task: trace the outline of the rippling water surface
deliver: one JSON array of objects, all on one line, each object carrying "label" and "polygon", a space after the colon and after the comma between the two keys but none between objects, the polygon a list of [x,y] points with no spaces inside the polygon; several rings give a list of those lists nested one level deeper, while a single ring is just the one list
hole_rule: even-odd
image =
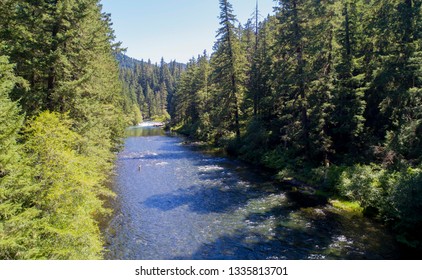
[{"label": "rippling water surface", "polygon": [[277,185],[267,180],[256,171],[237,161],[203,154],[183,144],[183,138],[167,136],[160,128],[136,127],[128,130],[128,137],[125,142],[125,149],[119,155],[115,188],[117,194],[115,216],[106,230],[107,248],[107,258],[112,259],[258,259],[386,259],[395,258],[396,254],[392,237],[381,227],[359,216],[347,215],[338,211],[323,201],[302,199],[299,194],[288,190],[285,186]]}]

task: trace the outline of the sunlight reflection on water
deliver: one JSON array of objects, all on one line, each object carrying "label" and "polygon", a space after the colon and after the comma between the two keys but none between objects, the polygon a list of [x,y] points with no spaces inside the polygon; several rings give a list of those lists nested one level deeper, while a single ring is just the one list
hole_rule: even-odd
[{"label": "sunlight reflection on water", "polygon": [[[106,232],[108,258],[113,259],[312,259],[377,259],[392,258],[394,251],[392,238],[380,228],[359,217],[346,218],[332,211],[332,207],[324,204],[306,207],[286,188],[266,180],[255,171],[237,161],[206,155],[182,145],[182,138],[167,136],[161,128],[147,128],[133,127],[128,130],[125,148],[119,155],[115,188],[117,195],[115,215]],[[368,234],[362,235],[362,230]]]}]

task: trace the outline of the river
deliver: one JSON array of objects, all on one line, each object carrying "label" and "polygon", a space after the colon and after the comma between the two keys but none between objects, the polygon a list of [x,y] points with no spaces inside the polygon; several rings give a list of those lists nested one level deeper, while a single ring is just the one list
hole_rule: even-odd
[{"label": "river", "polygon": [[397,253],[392,236],[381,226],[361,216],[342,212],[324,201],[302,199],[299,192],[294,192],[288,187],[272,181],[258,171],[241,162],[227,158],[209,155],[196,150],[185,143],[183,138],[165,134],[161,128],[145,127],[128,128],[124,149],[119,155],[117,164],[114,190],[117,195],[114,205],[115,211],[114,217],[105,231],[106,241],[106,258],[128,260],[219,259],[364,259],[397,259]]}]

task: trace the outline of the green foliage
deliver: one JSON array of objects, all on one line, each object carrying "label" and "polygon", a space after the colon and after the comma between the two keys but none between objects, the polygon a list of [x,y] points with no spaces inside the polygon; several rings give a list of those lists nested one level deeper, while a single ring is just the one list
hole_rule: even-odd
[{"label": "green foliage", "polygon": [[176,84],[179,79],[181,74],[184,70],[184,65],[175,61],[166,64],[163,59],[159,65],[148,62],[136,60],[122,54],[117,54],[117,59],[119,63],[120,72],[119,76],[123,86],[123,95],[125,102],[124,108],[127,115],[129,115],[129,122],[133,124],[140,123],[138,115],[133,116],[133,112],[140,110],[143,119],[158,119],[161,121],[166,121],[170,119],[169,114],[173,109],[172,104],[176,89]]},{"label": "green foliage", "polygon": [[[268,149],[267,144],[268,140],[268,136],[263,122],[259,120],[255,120],[250,122],[245,135],[242,139],[242,144],[239,152],[242,158],[247,161],[257,164],[262,164],[262,160],[264,155]],[[273,165],[272,161],[270,164]]]},{"label": "green foliage", "polygon": [[361,216],[363,215],[362,211],[362,207],[360,206],[358,202],[354,202],[336,199],[332,200],[330,200],[330,203],[336,208],[346,212],[348,215],[355,216]]},{"label": "green foliage", "polygon": [[216,87],[216,97],[223,106],[223,110],[218,113],[218,117],[220,121],[219,127],[226,130],[235,132],[237,140],[240,140],[240,122],[241,114],[240,110],[245,88],[245,59],[237,33],[239,32],[235,27],[237,23],[236,17],[233,13],[232,5],[226,0],[220,0],[220,28],[217,32],[218,39],[214,46],[215,54],[212,56],[211,63],[213,71],[212,75],[212,79]]},{"label": "green foliage", "polygon": [[245,160],[274,169],[284,178],[293,177],[326,187],[328,191],[359,203],[365,210],[365,214],[373,215],[395,226],[402,242],[414,247],[419,247],[416,231],[420,229],[420,221],[415,214],[419,206],[419,175],[411,175],[408,170],[420,166],[422,158],[422,117],[421,104],[422,100],[421,1],[401,0],[345,0],[337,1],[279,0],[275,14],[259,22],[257,10],[254,17],[239,29],[231,4],[227,1],[220,0],[220,27],[209,65],[203,56],[190,62],[178,85],[173,101],[172,123],[191,136],[222,146]]},{"label": "green foliage", "polygon": [[23,225],[34,215],[28,212],[22,213],[22,205],[25,201],[27,195],[32,193],[31,187],[26,181],[28,178],[25,173],[26,169],[22,159],[22,151],[21,147],[17,142],[19,136],[18,134],[22,126],[23,118],[19,113],[18,103],[10,101],[9,94],[14,87],[17,80],[13,72],[13,65],[9,64],[7,57],[0,55],[0,259],[10,259],[16,256],[20,246],[19,240],[9,235],[11,231],[19,231],[19,227],[14,227],[10,224]]},{"label": "green foliage", "polygon": [[420,239],[420,233],[422,229],[422,218],[420,214],[422,210],[422,169],[408,169],[402,176],[396,187],[391,191],[391,207],[390,214],[399,222],[394,226],[398,236],[398,240],[414,248],[422,249],[422,243]]},{"label": "green foliage", "polygon": [[198,59],[193,59],[187,64],[186,71],[182,73],[181,77],[179,81],[176,93],[173,99],[175,107],[171,111],[173,112],[172,119],[172,124],[182,127],[181,131],[186,134],[196,137],[201,140],[207,141],[211,142],[217,138],[216,125],[218,121],[218,114],[213,109],[213,98],[215,91],[210,81],[210,74],[211,68],[207,54],[204,52],[203,56],[198,56]]},{"label": "green foliage", "polygon": [[[124,111],[125,100],[118,77],[118,69],[113,52],[117,51],[112,43],[114,37],[109,16],[102,13],[98,0],[65,1],[14,1],[4,0],[0,7],[0,97],[0,259],[97,259],[102,257],[103,244],[98,225],[98,218],[110,212],[103,207],[103,200],[113,195],[107,187],[116,153],[120,146],[126,119],[125,113],[131,113],[136,120],[140,120],[140,112],[135,108]],[[23,122],[27,123],[26,129],[22,130]],[[9,57],[11,65],[3,54]]]},{"label": "green foliage", "polygon": [[357,60],[365,54],[362,43],[358,39],[362,31],[362,18],[363,12],[362,1],[358,0],[352,1],[339,1],[330,8],[335,16],[332,20],[333,38],[333,68],[332,83],[333,89],[331,121],[328,133],[331,137],[332,141],[332,149],[336,152],[335,156],[341,159],[341,155],[349,153],[353,150],[358,149],[361,144],[364,127],[366,103],[364,99],[365,81],[361,78],[365,76],[365,68],[361,61],[357,64]]},{"label": "green foliage", "polygon": [[105,176],[97,167],[92,158],[78,153],[82,141],[81,136],[71,130],[72,122],[68,117],[56,113],[44,112],[31,122],[26,132],[27,141],[25,147],[31,169],[32,176],[38,189],[36,196],[31,199],[39,212],[36,223],[36,230],[39,237],[31,242],[36,242],[37,253],[26,255],[26,258],[71,259],[96,259],[101,257],[102,243],[99,234],[99,229],[95,218],[104,211],[101,200],[99,196],[110,192],[100,184]]},{"label": "green foliage", "polygon": [[268,151],[264,156],[263,161],[264,165],[275,170],[283,170],[287,169],[292,166],[292,160],[286,152],[285,150],[280,147],[279,148],[272,150]]},{"label": "green foliage", "polygon": [[143,120],[142,114],[139,108],[136,104],[133,104],[132,107],[132,114],[131,118],[132,120],[132,124],[135,125],[141,123]]},{"label": "green foliage", "polygon": [[373,207],[377,209],[382,209],[383,198],[386,194],[388,186],[384,184],[386,180],[387,171],[376,165],[356,165],[343,171],[340,176],[338,188],[340,195],[359,202],[364,208]]},{"label": "green foliage", "polygon": [[170,115],[166,112],[165,111],[163,115],[155,115],[151,117],[151,120],[159,122],[166,122],[170,120]]},{"label": "green foliage", "polygon": [[420,216],[420,212],[422,208],[422,173],[420,169],[406,168],[400,171],[392,171],[377,165],[373,164],[371,165],[357,165],[349,167],[343,166],[334,166],[330,167],[328,184],[330,188],[343,197],[356,202],[364,209],[364,214],[376,216],[392,226],[397,234],[398,241],[415,248],[422,249],[419,234],[422,227],[422,220]]},{"label": "green foliage", "polygon": [[4,176],[9,172],[6,167],[10,162],[14,162],[17,152],[17,146],[16,142],[18,133],[22,125],[23,117],[19,115],[19,110],[17,104],[9,99],[9,94],[15,86],[17,79],[13,73],[13,66],[9,64],[8,59],[4,56],[0,56],[0,151],[1,149],[0,158],[0,178]]}]

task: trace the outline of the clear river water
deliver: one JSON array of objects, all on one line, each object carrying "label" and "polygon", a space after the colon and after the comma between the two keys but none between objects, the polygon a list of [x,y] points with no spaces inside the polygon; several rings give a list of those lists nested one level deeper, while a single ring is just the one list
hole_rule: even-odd
[{"label": "clear river water", "polygon": [[386,229],[374,222],[361,216],[344,212],[333,207],[328,202],[304,197],[290,187],[276,182],[255,169],[239,161],[203,153],[189,145],[180,137],[167,135],[161,128],[145,127],[128,128],[124,149],[118,157],[114,190],[117,196],[113,204],[115,211],[113,218],[105,230],[107,259],[163,260],[184,259],[218,260],[233,259],[393,259],[397,258],[397,250],[393,238]]}]

